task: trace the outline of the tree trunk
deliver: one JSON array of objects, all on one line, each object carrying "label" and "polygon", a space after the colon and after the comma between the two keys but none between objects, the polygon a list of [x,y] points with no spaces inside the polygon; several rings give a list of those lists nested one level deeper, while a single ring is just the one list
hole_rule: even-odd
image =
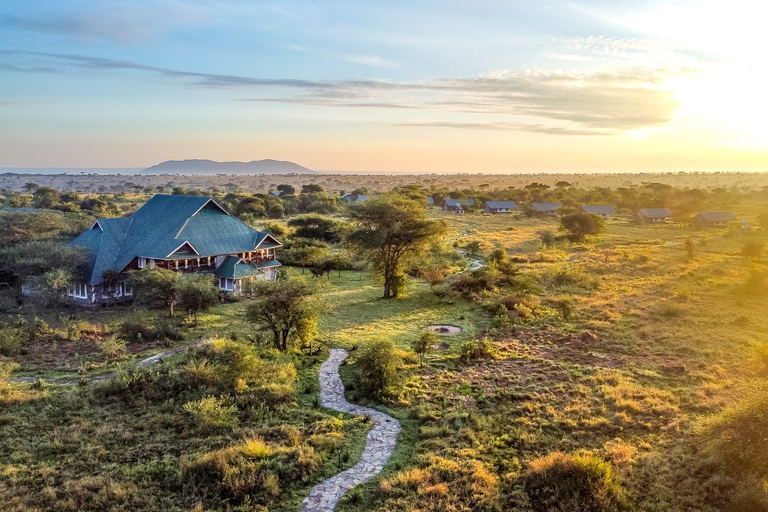
[{"label": "tree trunk", "polygon": [[169,316],[172,317],[173,317],[174,311],[174,302],[173,300],[169,302]]}]

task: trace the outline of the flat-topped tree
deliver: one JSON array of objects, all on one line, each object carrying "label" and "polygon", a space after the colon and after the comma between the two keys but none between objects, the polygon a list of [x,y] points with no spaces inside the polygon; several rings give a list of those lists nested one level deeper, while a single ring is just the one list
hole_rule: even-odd
[{"label": "flat-topped tree", "polygon": [[408,258],[416,253],[445,231],[445,223],[426,219],[426,211],[419,202],[396,195],[389,195],[379,198],[360,203],[353,203],[349,208],[349,214],[356,227],[348,234],[348,241],[362,253],[373,265],[375,270],[382,275],[384,282],[384,298],[397,297],[399,290],[396,284],[403,274],[403,267]]}]

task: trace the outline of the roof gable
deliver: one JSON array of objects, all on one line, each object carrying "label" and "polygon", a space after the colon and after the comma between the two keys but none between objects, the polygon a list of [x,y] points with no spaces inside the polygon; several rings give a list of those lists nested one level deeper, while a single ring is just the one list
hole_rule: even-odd
[{"label": "roof gable", "polygon": [[95,252],[89,283],[100,284],[103,271],[109,269],[121,271],[136,257],[163,259],[185,255],[193,257],[203,257],[252,251],[268,237],[277,246],[281,245],[267,233],[258,231],[231,216],[211,198],[198,196],[156,195],[131,216],[118,219],[99,219],[96,223],[101,229],[89,229],[70,243],[90,248]]}]

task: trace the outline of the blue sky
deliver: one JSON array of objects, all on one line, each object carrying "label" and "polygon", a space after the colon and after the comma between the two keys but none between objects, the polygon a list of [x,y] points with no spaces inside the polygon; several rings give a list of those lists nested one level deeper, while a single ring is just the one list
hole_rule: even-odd
[{"label": "blue sky", "polygon": [[453,2],[184,2],[180,1],[62,2],[5,0],[0,6],[0,166],[145,167],[166,159],[205,158],[220,160],[288,159],[317,170],[464,172],[767,170],[764,88],[767,59],[761,55],[767,41],[751,2],[693,2],[519,2],[515,1]]}]

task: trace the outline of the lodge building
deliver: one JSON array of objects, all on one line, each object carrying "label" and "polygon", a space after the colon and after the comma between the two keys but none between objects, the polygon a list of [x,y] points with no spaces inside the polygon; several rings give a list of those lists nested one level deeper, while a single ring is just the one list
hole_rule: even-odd
[{"label": "lodge building", "polygon": [[[208,273],[213,275],[219,288],[229,293],[238,294],[242,292],[244,281],[252,279],[276,279],[276,268],[280,266],[274,251],[282,245],[269,233],[257,231],[229,214],[210,197],[157,194],[131,216],[99,219],[86,231],[73,240],[69,245],[82,247],[89,252],[85,281],[71,284],[67,296],[78,303],[96,304],[113,300],[124,300],[132,296],[132,290],[126,284],[128,272],[149,268],[159,268],[187,273]],[[103,277],[107,271],[116,271],[118,278],[106,286]]]}]

